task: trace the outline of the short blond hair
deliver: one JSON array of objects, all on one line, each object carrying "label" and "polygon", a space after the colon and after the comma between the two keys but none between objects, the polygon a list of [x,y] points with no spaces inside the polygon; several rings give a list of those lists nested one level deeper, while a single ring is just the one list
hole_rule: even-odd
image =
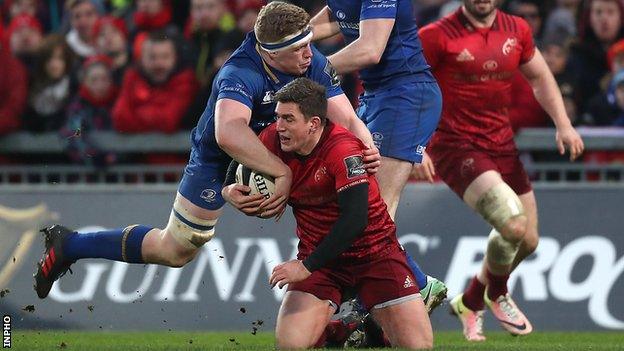
[{"label": "short blond hair", "polygon": [[287,36],[295,33],[305,28],[310,23],[310,15],[301,7],[291,4],[279,1],[275,1],[263,6],[258,15],[254,26],[254,30],[257,40],[262,43],[275,43]]}]

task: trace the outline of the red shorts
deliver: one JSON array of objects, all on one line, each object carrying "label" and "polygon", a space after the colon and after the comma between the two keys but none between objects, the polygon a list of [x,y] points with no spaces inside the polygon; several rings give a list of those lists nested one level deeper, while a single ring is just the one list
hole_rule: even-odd
[{"label": "red shorts", "polygon": [[427,150],[434,163],[436,172],[445,183],[462,199],[467,188],[478,176],[487,171],[492,170],[496,171],[501,174],[502,178],[514,191],[517,195],[521,195],[530,192],[532,188],[529,178],[519,158],[517,153],[506,154],[498,155],[479,150],[468,146],[457,147],[457,145],[446,145],[439,143],[435,146]]},{"label": "red shorts", "polygon": [[369,310],[375,307],[383,307],[386,302],[390,305],[403,301],[402,297],[408,300],[410,296],[418,294],[419,290],[412,272],[407,262],[403,251],[398,246],[397,249],[378,259],[369,262],[329,267],[314,271],[310,277],[300,282],[289,284],[288,291],[300,291],[309,293],[322,300],[329,300],[339,306],[341,302],[342,290],[349,288],[354,288],[365,308]]}]

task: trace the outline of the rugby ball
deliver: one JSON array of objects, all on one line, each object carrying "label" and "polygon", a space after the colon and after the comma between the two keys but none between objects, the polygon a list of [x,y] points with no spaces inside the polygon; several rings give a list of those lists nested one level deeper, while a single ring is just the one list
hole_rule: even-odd
[{"label": "rugby ball", "polygon": [[236,183],[248,186],[251,188],[250,195],[261,194],[268,199],[275,191],[275,187],[274,178],[270,176],[259,173],[241,164],[239,164],[236,170],[235,177]]}]

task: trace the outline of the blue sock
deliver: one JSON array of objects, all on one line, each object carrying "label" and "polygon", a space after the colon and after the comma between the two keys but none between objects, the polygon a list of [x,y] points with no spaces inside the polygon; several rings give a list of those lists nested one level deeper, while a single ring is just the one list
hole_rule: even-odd
[{"label": "blue sock", "polygon": [[141,248],[143,239],[148,232],[154,228],[141,225],[133,225],[123,229],[86,233],[75,233],[67,237],[63,245],[63,253],[67,259],[74,260],[85,258],[101,258],[132,263],[143,263]]},{"label": "blue sock", "polygon": [[422,290],[426,286],[427,282],[427,278],[426,276],[415,261],[409,254],[407,251],[404,251],[408,263],[416,279],[418,287]]}]

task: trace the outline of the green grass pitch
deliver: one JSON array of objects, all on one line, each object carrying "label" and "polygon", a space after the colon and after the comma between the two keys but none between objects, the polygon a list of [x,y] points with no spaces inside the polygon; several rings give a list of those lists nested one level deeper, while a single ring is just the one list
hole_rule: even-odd
[{"label": "green grass pitch", "polygon": [[[113,350],[272,350],[274,343],[273,333],[265,332],[255,334],[240,332],[98,332],[30,331],[12,330],[12,350],[78,350],[82,351]],[[526,337],[513,337],[503,333],[487,333],[488,341],[477,345],[464,341],[460,332],[435,332],[435,350],[545,350],[549,351],[560,350],[624,350],[624,332],[536,332]]]}]

